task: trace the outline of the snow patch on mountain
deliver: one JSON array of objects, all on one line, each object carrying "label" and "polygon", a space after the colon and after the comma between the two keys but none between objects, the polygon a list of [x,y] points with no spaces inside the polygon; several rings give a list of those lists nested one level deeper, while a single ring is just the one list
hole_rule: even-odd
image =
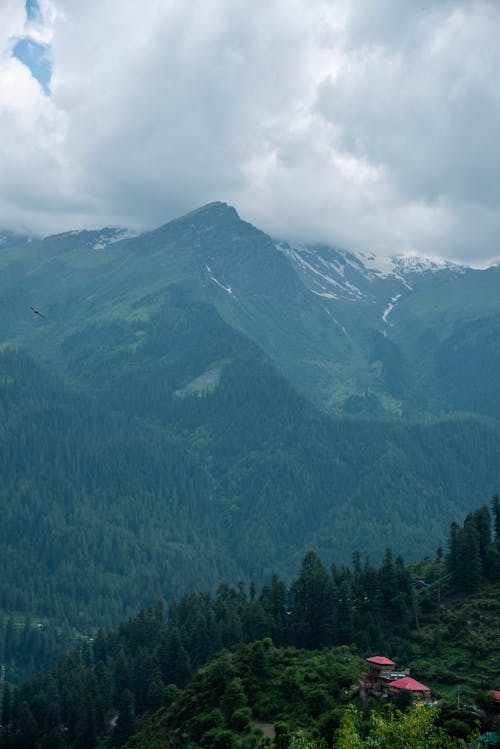
[{"label": "snow patch on mountain", "polygon": [[390,313],[402,294],[413,291],[413,286],[418,276],[423,274],[446,273],[459,276],[467,271],[467,267],[436,257],[411,254],[392,256],[385,256],[362,252],[354,254],[345,250],[322,245],[294,245],[284,242],[280,242],[275,245],[277,250],[285,255],[310,291],[322,298],[384,305],[382,316],[383,322],[387,325]]},{"label": "snow patch on mountain", "polygon": [[71,238],[71,243],[75,249],[103,250],[109,245],[123,240],[138,237],[139,233],[129,229],[110,227],[106,227],[98,230],[73,230],[59,234],[45,237],[43,241],[52,240],[60,244],[67,242],[68,238]]},{"label": "snow patch on mountain", "polygon": [[[285,255],[311,291],[320,297],[335,299],[340,298],[358,301],[366,299],[367,295],[357,283],[358,279],[371,279],[371,273],[365,269],[362,263],[353,256],[350,256],[346,253],[326,247],[309,247],[301,245],[291,245],[287,243],[276,243],[276,249]],[[354,272],[350,271],[351,267]]]},{"label": "snow patch on mountain", "polygon": [[138,236],[137,232],[126,229],[103,229],[94,239],[94,243],[92,249],[97,250],[105,249],[109,245],[125,239],[132,238]]},{"label": "snow patch on mountain", "polygon": [[398,294],[391,298],[391,299],[384,311],[382,315],[382,319],[384,323],[388,322],[387,318],[392,311],[396,305],[397,301],[401,298],[402,294]]},{"label": "snow patch on mountain", "polygon": [[236,299],[235,295],[233,293],[232,288],[231,286],[227,286],[227,287],[212,274],[212,271],[210,267],[206,264],[205,263],[205,267],[208,273],[211,280],[229,294],[235,299]]},{"label": "snow patch on mountain", "polygon": [[347,330],[346,330],[345,326],[340,323],[324,305],[323,308],[324,310],[327,314],[341,330],[344,335],[348,338],[351,339],[351,337]]},{"label": "snow patch on mountain", "polygon": [[391,274],[395,265],[392,258],[384,256],[377,256],[372,253],[359,252],[357,256],[366,268],[377,273],[379,275],[385,276]]},{"label": "snow patch on mountain", "polygon": [[392,257],[394,263],[394,267],[402,273],[415,273],[438,272],[444,270],[450,270],[458,274],[462,274],[467,270],[466,266],[461,265],[436,257],[428,256],[406,255]]},{"label": "snow patch on mountain", "polygon": [[437,272],[445,270],[449,270],[459,274],[464,273],[468,267],[434,256],[420,256],[413,254],[386,256],[376,255],[372,253],[368,253],[359,252],[358,255],[366,267],[377,272],[382,276],[386,277],[391,275],[400,278],[404,275],[418,273]]}]

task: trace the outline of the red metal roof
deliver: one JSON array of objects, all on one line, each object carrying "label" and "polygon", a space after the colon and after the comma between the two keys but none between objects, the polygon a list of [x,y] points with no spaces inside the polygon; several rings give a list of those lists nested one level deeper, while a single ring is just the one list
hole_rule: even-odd
[{"label": "red metal roof", "polygon": [[500,691],[495,690],[491,690],[489,693],[489,694],[495,701],[500,703]]},{"label": "red metal roof", "polygon": [[428,692],[430,691],[428,687],[420,683],[411,677],[407,676],[396,680],[389,683],[389,686],[394,687],[400,689],[404,689],[412,691],[417,691]]},{"label": "red metal roof", "polygon": [[365,659],[370,663],[381,665],[394,666],[395,664],[393,661],[385,657],[381,656],[376,656]]}]

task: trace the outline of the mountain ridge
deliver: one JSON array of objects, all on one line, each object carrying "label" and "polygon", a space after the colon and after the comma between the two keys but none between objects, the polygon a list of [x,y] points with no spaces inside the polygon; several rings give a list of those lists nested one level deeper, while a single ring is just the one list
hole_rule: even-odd
[{"label": "mountain ridge", "polygon": [[447,374],[446,359],[455,356],[457,328],[470,331],[472,323],[479,326],[467,345],[482,349],[479,356],[487,360],[486,370],[493,371],[500,362],[500,348],[488,331],[500,329],[496,321],[500,313],[500,267],[478,270],[448,263],[422,262],[415,259],[394,260],[386,273],[367,266],[371,259],[322,245],[307,247],[279,243],[246,221],[242,221],[234,207],[216,201],[136,237],[116,229],[68,232],[3,250],[0,255],[5,290],[0,305],[5,328],[4,341],[30,347],[38,356],[47,344],[29,322],[19,304],[24,296],[26,311],[31,305],[47,312],[45,327],[51,329],[50,355],[63,372],[64,363],[60,347],[66,335],[94,321],[148,319],[161,305],[167,287],[176,283],[193,297],[213,304],[225,322],[260,346],[298,390],[323,409],[342,414],[350,398],[372,393],[386,418],[469,410],[478,390],[485,386],[480,373],[470,373],[470,382],[459,397],[447,393],[457,385]]},{"label": "mountain ridge", "polygon": [[[393,542],[411,557],[433,552],[441,544],[450,516],[461,520],[477,497],[498,492],[500,331],[499,270],[417,273],[403,295],[398,279],[364,278],[361,261],[345,262],[344,275],[353,286],[355,272],[373,292],[373,301],[317,297],[271,237],[240,218],[232,207],[217,202],[134,238],[112,230],[66,233],[0,251],[0,364],[6,368],[0,381],[0,407],[9,417],[0,424],[10,524],[0,536],[0,551],[9,563],[1,599],[16,609],[15,575],[22,568],[29,600],[35,601],[44,584],[63,593],[76,622],[80,612],[72,591],[85,598],[84,620],[128,611],[141,594],[158,595],[165,575],[165,596],[191,586],[195,575],[204,587],[213,582],[212,565],[232,578],[289,574],[305,551],[315,547],[329,563],[346,563],[355,547],[377,560]],[[52,547],[50,537],[74,542],[75,553],[89,573],[83,581],[76,579],[74,559]],[[116,548],[100,555],[95,542],[108,534]],[[102,594],[97,603],[85,586],[94,574]],[[51,615],[58,611],[53,592],[47,597]],[[39,387],[45,376],[52,382],[48,393]],[[26,353],[25,363],[15,358],[15,351]],[[32,384],[23,391],[23,376]]]}]

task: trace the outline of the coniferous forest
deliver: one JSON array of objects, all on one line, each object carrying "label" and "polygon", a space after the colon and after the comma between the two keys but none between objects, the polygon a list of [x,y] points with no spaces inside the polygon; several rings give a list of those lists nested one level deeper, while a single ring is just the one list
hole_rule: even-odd
[{"label": "coniferous forest", "polygon": [[[303,265],[293,266],[285,251],[223,204],[214,204],[165,226],[94,253],[98,233],[76,232],[5,248],[0,255],[2,330],[0,353],[0,556],[1,749],[178,748],[250,749],[271,745],[276,749],[403,747],[410,733],[415,747],[463,747],[497,725],[489,691],[499,689],[500,509],[498,495],[500,436],[494,374],[498,368],[496,275],[447,270],[435,274],[379,276],[330,249],[305,254],[344,279],[341,296],[311,294]],[[427,711],[409,706],[408,694],[385,700],[360,700],[358,685],[366,656],[384,654],[428,684],[439,705]],[[354,305],[350,295],[355,281],[363,291]],[[398,319],[386,305],[398,295]],[[36,294],[39,308],[18,301]]]},{"label": "coniferous forest", "polygon": [[[227,369],[215,393],[170,399],[151,384],[151,392],[140,383],[131,393],[120,380],[113,409],[90,395],[84,397],[19,351],[0,351],[0,458],[3,519],[0,529],[3,574],[0,583],[0,606],[8,617],[13,612],[48,618],[86,632],[90,627],[115,624],[141,606],[161,599],[168,601],[192,589],[214,590],[220,580],[265,580],[276,568],[289,579],[310,547],[329,563],[349,563],[354,547],[377,563],[383,558],[384,548],[398,541],[405,558],[415,558],[443,544],[447,534],[440,518],[451,515],[457,497],[470,504],[465,493],[473,482],[484,497],[494,484],[500,435],[478,421],[406,425],[351,420],[331,421],[315,411],[267,364],[247,355]],[[132,402],[137,395],[139,416],[119,410],[120,398]],[[154,402],[164,402],[165,413],[154,408]],[[454,486],[453,502],[444,486]]]},{"label": "coniferous forest", "polygon": [[[422,630],[439,623],[427,656],[446,660],[447,641],[456,645],[460,638],[452,633],[453,620],[446,621],[446,610],[470,599],[472,581],[457,568],[457,545],[476,539],[469,566],[477,573],[474,591],[500,590],[500,498],[494,496],[491,511],[485,506],[468,516],[462,527],[452,524],[447,552],[425,562],[426,581],[416,577],[425,567],[406,564],[388,549],[381,565],[375,568],[355,552],[352,566],[327,570],[314,551],[305,556],[298,577],[288,585],[275,575],[267,586],[220,584],[216,593],[192,593],[171,604],[167,613],[161,603],[142,611],[113,630],[99,629],[92,638],[85,638],[43,676],[38,676],[20,686],[3,685],[1,747],[73,747],[122,746],[138,731],[130,746],[145,747],[164,746],[160,738],[169,735],[168,745],[231,746],[245,736],[245,747],[258,746],[262,738],[261,726],[274,725],[276,746],[288,747],[299,728],[312,740],[324,739],[329,746],[353,717],[346,707],[357,703],[361,734],[369,729],[371,712],[382,709],[375,699],[361,704],[355,694],[365,655],[384,651],[400,664],[409,665],[419,651]],[[445,705],[435,720],[455,742],[443,745],[456,746],[479,726],[478,716]],[[467,674],[471,685],[486,678],[481,661],[496,652],[497,662],[489,676],[494,680],[500,652],[486,635],[482,653],[477,641],[472,648],[477,670]],[[26,625],[20,635],[29,653],[32,634]],[[10,628],[4,632],[4,653],[12,645]],[[431,590],[438,583],[442,591],[438,601]],[[481,726],[488,726],[488,712],[483,712]],[[488,707],[480,691],[474,698]],[[406,704],[399,699],[393,707],[402,710]],[[467,660],[467,649],[462,642],[462,656]],[[447,682],[444,668],[438,679]]]}]

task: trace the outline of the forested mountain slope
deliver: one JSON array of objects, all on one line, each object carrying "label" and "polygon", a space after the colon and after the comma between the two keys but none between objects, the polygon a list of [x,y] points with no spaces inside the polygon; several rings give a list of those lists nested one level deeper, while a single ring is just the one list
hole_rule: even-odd
[{"label": "forested mountain slope", "polygon": [[[449,516],[461,520],[478,499],[498,491],[500,434],[496,412],[497,268],[481,274],[450,270],[367,275],[363,263],[345,257],[341,275],[346,290],[362,289],[356,300],[315,294],[287,253],[228,206],[217,202],[136,238],[115,230],[71,232],[40,240],[9,238],[0,249],[0,376],[2,499],[5,515],[0,534],[4,573],[0,583],[0,605],[5,609],[67,619],[80,627],[115,621],[134,606],[196,587],[209,588],[219,579],[263,579],[275,570],[291,576],[307,549],[315,547],[327,562],[348,562],[355,547],[377,560],[395,543],[410,559],[434,551],[442,542]],[[385,293],[395,296],[396,287],[406,292],[384,320]],[[332,420],[310,403],[326,403],[333,397],[338,407]]]},{"label": "forested mountain slope", "polygon": [[[275,575],[265,587],[220,584],[215,595],[196,591],[171,606],[166,619],[161,605],[139,611],[139,615],[122,623],[116,631],[100,631],[67,654],[46,676],[38,676],[18,688],[4,686],[0,738],[2,749],[27,745],[67,748],[110,746],[151,747],[175,746],[230,747],[242,743],[250,748],[259,746],[262,728],[275,735],[275,748],[288,747],[292,735],[300,728],[309,738],[322,739],[334,747],[347,705],[357,705],[366,735],[370,711],[381,713],[388,701],[375,699],[360,701],[357,681],[363,668],[363,658],[378,653],[391,657],[400,669],[410,665],[414,676],[430,687],[434,700],[449,695],[432,718],[455,739],[437,747],[461,746],[460,739],[494,724],[486,691],[498,688],[498,588],[500,580],[500,498],[493,499],[493,534],[488,507],[469,514],[462,527],[452,524],[447,559],[424,559],[419,565],[405,566],[403,559],[388,552],[378,569],[355,556],[353,567],[327,570],[313,551],[305,556],[298,576],[289,586]],[[459,686],[463,700],[482,706],[481,714],[461,708]],[[454,554],[469,544],[468,568]],[[396,696],[397,707],[407,708],[409,694]],[[405,713],[414,730],[417,713]]]},{"label": "forested mountain slope", "polygon": [[223,570],[232,578],[240,572],[224,550],[210,498],[209,476],[189,443],[178,436],[122,416],[104,413],[92,401],[72,392],[22,354],[4,351],[0,356],[0,448],[2,520],[0,527],[2,574],[0,586],[0,605],[6,612],[21,611],[43,615],[87,629],[97,622],[114,622],[142,602],[179,594],[197,579],[202,586],[211,586]]},{"label": "forested mountain slope", "polygon": [[[80,627],[115,621],[137,604],[177,595],[193,587],[209,588],[222,576],[234,581],[240,578],[264,579],[274,570],[291,575],[307,548],[317,547],[327,561],[348,561],[355,547],[379,560],[386,546],[398,544],[410,559],[443,543],[445,517],[464,515],[476,492],[494,493],[500,438],[496,430],[475,421],[412,425],[327,420],[299,396],[256,349],[203,307],[193,318],[181,307],[191,326],[209,319],[214,338],[205,338],[211,357],[221,336],[225,355],[217,386],[203,395],[180,389],[174,372],[169,380],[168,351],[155,344],[144,369],[138,356],[128,353],[108,366],[110,380],[93,381],[92,388],[103,393],[103,401],[80,395],[18,351],[0,353],[0,453],[4,520],[0,527],[3,573],[0,583],[0,604],[5,611],[23,611],[67,620]],[[188,334],[181,335],[176,350],[187,353],[182,365],[188,371],[191,360]]]}]

